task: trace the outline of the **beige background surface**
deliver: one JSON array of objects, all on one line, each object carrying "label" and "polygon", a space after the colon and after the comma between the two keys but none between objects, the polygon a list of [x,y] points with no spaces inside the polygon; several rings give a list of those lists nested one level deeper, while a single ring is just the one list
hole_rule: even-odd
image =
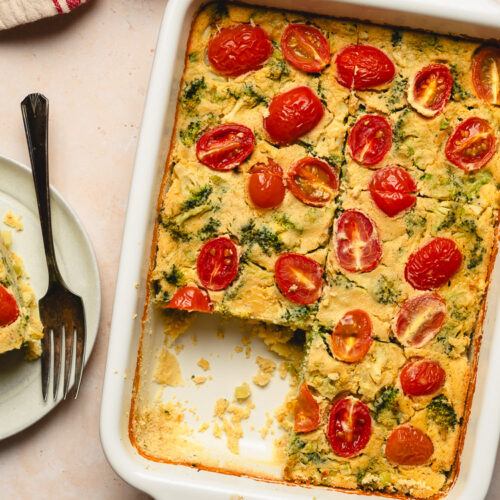
[{"label": "beige background surface", "polygon": [[[38,424],[0,444],[1,499],[115,499],[124,500],[148,498],[121,480],[106,463],[99,440],[99,410],[114,291],[122,232],[138,134],[159,25],[166,0],[93,0],[70,14],[0,33],[0,153],[27,164],[28,158],[19,105],[25,95],[34,91],[43,92],[50,100],[50,158],[51,180],[78,213],[89,233],[97,254],[102,278],[103,304],[100,330],[93,354],[85,371],[79,400],[64,402]],[[494,479],[487,500],[500,499],[500,461],[497,462]]]}]

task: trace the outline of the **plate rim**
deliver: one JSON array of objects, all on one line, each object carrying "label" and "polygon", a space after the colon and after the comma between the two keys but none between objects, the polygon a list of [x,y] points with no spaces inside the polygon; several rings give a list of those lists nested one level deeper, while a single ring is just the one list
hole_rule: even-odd
[{"label": "plate rim", "polygon": [[[49,186],[50,198],[54,197],[62,206],[63,210],[67,211],[70,217],[75,223],[85,242],[89,255],[97,290],[96,291],[96,301],[97,305],[96,316],[97,321],[94,335],[90,336],[88,329],[88,312],[85,310],[87,334],[86,338],[84,366],[86,366],[92,354],[99,331],[102,309],[102,303],[101,278],[97,258],[93,244],[84,225],[76,212],[69,203],[57,189],[50,182],[49,176]],[[0,443],[5,440],[14,436],[24,430],[32,426],[42,419],[62,402],[64,398],[60,397],[55,400],[49,397],[42,411],[36,413],[34,417],[27,420],[20,425],[15,427],[6,434],[0,436]],[[31,178],[32,174],[31,169],[22,163],[6,155],[0,154],[0,162],[4,161],[11,164],[16,168],[22,171]],[[90,341],[88,337],[92,337]]]}]

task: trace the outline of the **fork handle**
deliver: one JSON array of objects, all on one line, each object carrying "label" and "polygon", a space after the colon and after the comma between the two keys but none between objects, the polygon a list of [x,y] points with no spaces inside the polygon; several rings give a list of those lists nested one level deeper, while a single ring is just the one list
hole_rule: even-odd
[{"label": "fork handle", "polygon": [[56,262],[53,239],[51,217],[49,186],[48,157],[48,115],[49,107],[47,98],[39,93],[28,94],[21,103],[21,107],[29,151],[40,220],[44,246],[49,276],[49,286],[56,281],[63,283],[63,281]]}]

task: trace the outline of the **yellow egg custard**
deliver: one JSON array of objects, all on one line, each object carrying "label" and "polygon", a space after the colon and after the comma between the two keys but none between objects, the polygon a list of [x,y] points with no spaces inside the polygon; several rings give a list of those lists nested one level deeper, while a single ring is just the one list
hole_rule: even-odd
[{"label": "yellow egg custard", "polygon": [[222,314],[305,330],[305,353],[284,470],[285,480],[342,488],[429,497],[443,493],[453,482],[473,389],[469,382],[475,367],[486,291],[496,246],[500,173],[500,154],[497,144],[500,121],[498,78],[500,50],[473,41],[280,10],[232,4],[208,4],[196,15],[188,45],[175,125],[160,201],[150,282],[153,301],[163,307]]}]

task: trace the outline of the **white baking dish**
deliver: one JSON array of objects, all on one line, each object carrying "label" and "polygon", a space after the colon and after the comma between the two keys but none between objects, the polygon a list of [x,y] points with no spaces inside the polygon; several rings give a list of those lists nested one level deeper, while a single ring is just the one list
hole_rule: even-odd
[{"label": "white baking dish", "polygon": [[[184,54],[192,18],[204,0],[169,0],[160,32],[139,142],[126,222],[115,300],[101,412],[101,438],[106,455],[113,468],[124,480],[157,498],[195,499],[202,495],[207,499],[234,498],[239,495],[246,499],[283,498],[309,498],[350,499],[367,497],[318,488],[306,488],[193,469],[188,467],[152,462],[141,457],[129,441],[127,429],[133,379],[141,330],[140,320],[145,302],[146,278],[158,195],[174,119],[177,95],[184,65]],[[500,400],[497,387],[500,376],[500,323],[497,319],[500,295],[500,271],[497,264],[492,275],[492,284],[488,297],[484,333],[475,394],[462,455],[460,473],[455,485],[446,498],[453,500],[479,500],[486,495],[493,469],[500,431]],[[404,4],[399,0],[353,0],[349,1],[311,0],[302,6],[291,0],[258,0],[246,2],[288,9],[299,9],[317,13],[364,20],[482,38],[500,39],[500,3],[495,0],[455,0],[452,5],[446,0],[423,0]]]}]

